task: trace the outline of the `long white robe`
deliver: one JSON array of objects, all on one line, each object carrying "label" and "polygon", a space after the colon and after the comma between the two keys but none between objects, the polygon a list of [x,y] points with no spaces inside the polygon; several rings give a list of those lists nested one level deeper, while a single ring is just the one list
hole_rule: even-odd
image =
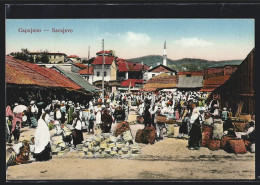
[{"label": "long white robe", "polygon": [[35,136],[35,149],[34,153],[36,153],[37,154],[42,152],[50,141],[50,134],[49,129],[45,121],[41,118],[38,121],[38,125],[36,129]]}]

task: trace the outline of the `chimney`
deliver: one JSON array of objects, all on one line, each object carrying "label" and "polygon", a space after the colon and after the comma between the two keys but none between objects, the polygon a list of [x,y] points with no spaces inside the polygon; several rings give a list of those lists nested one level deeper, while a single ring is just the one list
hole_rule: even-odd
[{"label": "chimney", "polygon": [[160,64],[160,62],[157,62],[157,66],[161,65]]},{"label": "chimney", "polygon": [[141,63],[143,66],[143,61]]}]

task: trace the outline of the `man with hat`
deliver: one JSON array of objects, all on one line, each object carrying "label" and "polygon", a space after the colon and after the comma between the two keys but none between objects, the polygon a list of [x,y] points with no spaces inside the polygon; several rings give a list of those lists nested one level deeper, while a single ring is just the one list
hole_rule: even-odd
[{"label": "man with hat", "polygon": [[36,116],[38,112],[38,109],[36,105],[35,106],[35,101],[32,100],[30,103],[30,107],[29,105],[28,110],[29,123],[31,127],[32,128],[36,128],[37,126],[37,121]]}]

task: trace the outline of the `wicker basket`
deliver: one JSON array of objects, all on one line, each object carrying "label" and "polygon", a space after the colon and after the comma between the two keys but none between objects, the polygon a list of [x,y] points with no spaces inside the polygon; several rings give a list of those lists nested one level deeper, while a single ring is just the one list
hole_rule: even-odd
[{"label": "wicker basket", "polygon": [[243,114],[245,115],[242,114],[238,117],[244,119],[245,122],[251,122],[251,115],[249,114]]},{"label": "wicker basket", "polygon": [[156,117],[157,122],[167,123],[166,122],[166,118],[167,120],[166,116],[163,116],[161,115]]}]

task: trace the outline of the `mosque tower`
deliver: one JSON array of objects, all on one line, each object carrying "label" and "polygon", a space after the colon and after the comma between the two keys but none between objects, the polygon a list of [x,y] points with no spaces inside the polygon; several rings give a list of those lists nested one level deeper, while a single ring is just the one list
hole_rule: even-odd
[{"label": "mosque tower", "polygon": [[166,46],[166,39],[164,45],[163,59],[163,65],[166,66],[167,66],[167,59]]}]

